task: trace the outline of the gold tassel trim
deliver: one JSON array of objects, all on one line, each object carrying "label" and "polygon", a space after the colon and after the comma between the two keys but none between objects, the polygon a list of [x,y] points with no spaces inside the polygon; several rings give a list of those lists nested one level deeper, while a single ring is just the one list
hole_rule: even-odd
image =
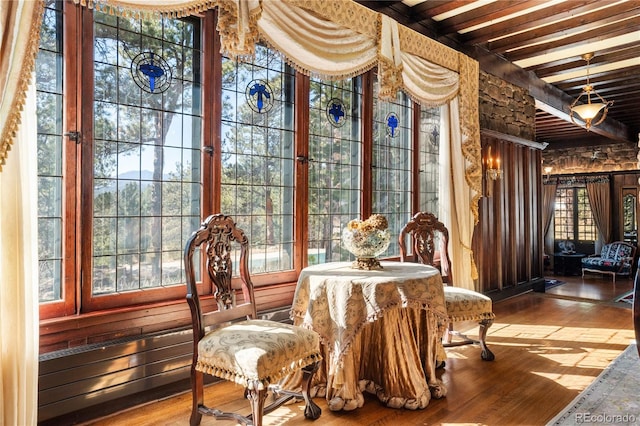
[{"label": "gold tassel trim", "polygon": [[249,389],[254,389],[261,390],[265,389],[270,385],[276,383],[288,375],[316,362],[322,360],[322,356],[320,352],[314,351],[282,368],[282,369],[271,376],[263,377],[248,377],[237,371],[233,371],[214,365],[210,364],[206,361],[198,360],[195,367],[198,371],[234,382],[243,386]]},{"label": "gold tassel trim", "polygon": [[8,120],[0,138],[0,173],[2,170],[2,166],[6,163],[6,159],[16,136],[18,128],[21,123],[21,115],[23,111],[26,100],[26,93],[28,89],[28,84],[32,81],[31,77],[35,68],[35,62],[39,47],[41,25],[44,12],[44,1],[38,0],[33,12],[34,16],[30,30],[29,41],[25,53],[25,57],[20,75],[24,77],[20,79],[18,89],[11,108],[11,114]]}]

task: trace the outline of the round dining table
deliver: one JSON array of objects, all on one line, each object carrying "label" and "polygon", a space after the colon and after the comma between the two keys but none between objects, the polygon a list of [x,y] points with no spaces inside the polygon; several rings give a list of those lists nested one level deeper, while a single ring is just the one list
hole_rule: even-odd
[{"label": "round dining table", "polygon": [[[436,361],[445,359],[441,341],[447,322],[447,318],[442,279],[437,268],[421,264],[383,261],[381,270],[368,270],[354,269],[351,262],[334,262],[310,266],[301,270],[292,303],[291,316],[294,324],[314,330],[320,335],[323,357],[322,365],[314,377],[311,395],[326,397],[330,411],[353,410],[364,405],[363,391],[374,394],[387,406],[396,408],[419,409],[425,408],[432,397],[439,398],[446,395],[446,387],[435,375]],[[285,381],[292,387],[300,378],[292,376]]]}]

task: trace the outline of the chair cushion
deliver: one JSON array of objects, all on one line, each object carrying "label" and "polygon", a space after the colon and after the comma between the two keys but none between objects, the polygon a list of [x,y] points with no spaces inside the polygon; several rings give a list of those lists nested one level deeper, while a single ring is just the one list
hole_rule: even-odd
[{"label": "chair cushion", "polygon": [[598,257],[588,257],[582,259],[582,267],[586,269],[595,269],[603,271],[609,271],[614,272],[619,270],[621,262],[606,258]]},{"label": "chair cushion", "polygon": [[314,331],[291,325],[267,320],[247,320],[208,332],[198,344],[198,357],[196,370],[235,382],[251,389],[263,389],[290,373],[320,360],[319,337]]},{"label": "chair cushion", "polygon": [[483,294],[472,290],[451,286],[445,286],[444,291],[447,313],[450,321],[465,321],[470,320],[479,321],[487,319],[493,319],[495,316],[492,310],[492,300]]}]

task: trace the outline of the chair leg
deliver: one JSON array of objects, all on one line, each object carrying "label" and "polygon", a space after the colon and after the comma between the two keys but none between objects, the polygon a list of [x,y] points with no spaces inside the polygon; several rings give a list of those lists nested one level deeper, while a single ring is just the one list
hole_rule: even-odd
[{"label": "chair leg", "polygon": [[192,397],[192,410],[190,418],[190,426],[198,426],[200,423],[202,418],[202,414],[199,410],[199,407],[203,405],[204,401],[203,394],[204,394],[203,385],[203,373],[196,370],[192,366],[191,373]]},{"label": "chair leg", "polygon": [[321,408],[314,402],[310,396],[310,392],[312,381],[313,376],[318,369],[321,362],[316,362],[307,366],[302,369],[303,373],[302,383],[302,387],[301,392],[305,401],[305,409],[304,414],[307,419],[315,420],[319,418],[321,414]]},{"label": "chair leg", "polygon": [[[443,347],[450,347],[471,344],[480,344],[481,348],[481,359],[487,361],[492,361],[495,359],[495,355],[490,351],[486,344],[486,337],[488,329],[493,323],[493,319],[487,319],[479,321],[479,337],[477,341],[464,334],[453,329],[453,323],[450,321],[447,331],[443,337]],[[455,335],[462,339],[462,341],[452,341],[452,336]]]},{"label": "chair leg", "polygon": [[452,335],[454,334],[453,322],[450,321],[447,326],[447,329],[444,334],[443,338],[443,342],[445,345],[450,344],[451,344],[452,339]]},{"label": "chair leg", "polygon": [[492,324],[494,320],[482,320],[479,324],[479,340],[481,347],[481,359],[488,361],[492,361],[495,359],[495,355],[490,351],[485,342],[488,329]]},{"label": "chair leg", "polygon": [[259,389],[261,390],[255,389],[246,389],[246,397],[250,402],[252,413],[252,422],[253,426],[262,426],[264,405],[268,393],[268,389]]}]

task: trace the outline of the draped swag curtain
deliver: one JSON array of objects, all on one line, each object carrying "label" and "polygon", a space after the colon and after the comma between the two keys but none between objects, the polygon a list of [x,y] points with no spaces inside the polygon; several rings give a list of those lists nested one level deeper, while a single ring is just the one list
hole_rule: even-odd
[{"label": "draped swag curtain", "polygon": [[586,182],[586,188],[591,209],[596,225],[604,244],[611,243],[611,226],[610,191],[610,186],[608,180],[605,182]]},{"label": "draped swag curtain", "polygon": [[0,343],[0,425],[36,425],[37,419],[38,346],[39,338],[38,315],[37,232],[37,204],[36,123],[35,90],[32,77],[36,51],[38,47],[43,5],[40,1],[0,1],[0,235]]}]

